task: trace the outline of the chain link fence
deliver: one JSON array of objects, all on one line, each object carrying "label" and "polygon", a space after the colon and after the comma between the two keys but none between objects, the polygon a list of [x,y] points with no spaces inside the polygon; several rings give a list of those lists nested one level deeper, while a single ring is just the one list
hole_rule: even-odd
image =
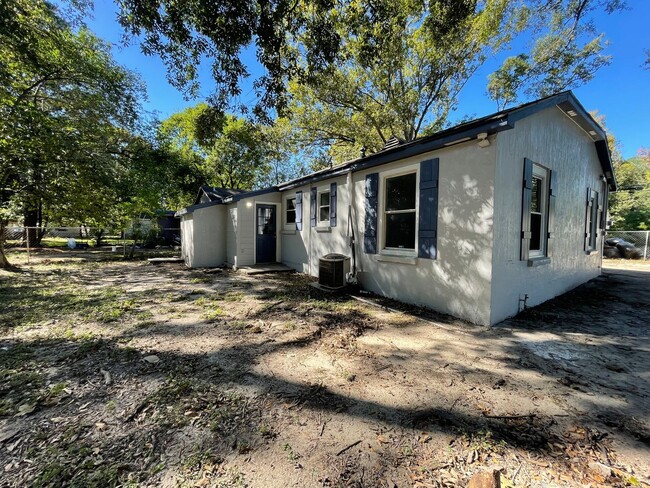
[{"label": "chain link fence", "polygon": [[616,258],[637,259],[650,260],[650,231],[607,231],[604,253],[604,257]]},{"label": "chain link fence", "polygon": [[151,226],[143,227],[132,227],[128,229],[107,229],[83,226],[77,227],[27,227],[15,226],[3,228],[0,237],[0,244],[6,253],[21,255],[25,254],[28,262],[34,253],[53,252],[62,252],[77,253],[81,251],[98,255],[109,253],[127,255],[132,255],[138,251],[170,251],[180,249],[180,228]]}]

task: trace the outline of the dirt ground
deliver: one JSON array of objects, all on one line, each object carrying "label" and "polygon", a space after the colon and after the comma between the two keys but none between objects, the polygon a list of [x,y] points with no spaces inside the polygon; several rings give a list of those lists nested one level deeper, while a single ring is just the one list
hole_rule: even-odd
[{"label": "dirt ground", "polygon": [[475,472],[497,469],[503,486],[650,486],[650,264],[609,262],[602,276],[575,290],[491,328],[472,325],[447,316],[366,295],[327,296],[309,286],[310,278],[297,274],[249,276],[227,271],[189,270],[178,264],[152,265],[142,261],[67,259],[42,254],[14,272],[0,271],[0,486],[33,486],[398,487],[464,486]]}]

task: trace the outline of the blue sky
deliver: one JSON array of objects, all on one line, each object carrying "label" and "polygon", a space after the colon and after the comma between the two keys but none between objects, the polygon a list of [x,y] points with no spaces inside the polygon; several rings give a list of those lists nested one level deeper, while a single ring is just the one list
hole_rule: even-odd
[{"label": "blue sky", "polygon": [[[606,52],[614,57],[612,63],[598,72],[592,82],[573,91],[587,110],[597,110],[606,116],[607,127],[621,143],[623,156],[627,158],[634,156],[640,147],[650,147],[650,71],[642,68],[645,49],[650,49],[650,0],[629,0],[629,10],[612,15],[601,14],[596,17],[596,27],[600,32],[604,32],[610,44]],[[147,86],[148,98],[145,108],[163,118],[188,106],[197,103],[200,99],[188,101],[166,81],[166,69],[160,58],[143,55],[137,45],[121,46],[121,28],[116,20],[116,8],[112,0],[95,0],[94,18],[88,21],[88,25],[98,36],[114,44],[113,55],[119,63],[140,74]],[[458,109],[452,116],[452,122],[469,116],[482,116],[496,111],[496,104],[487,97],[485,88],[488,74],[498,67],[499,59],[485,64],[461,93]],[[201,74],[202,96],[208,96],[213,85],[207,69]],[[241,95],[241,102],[255,101],[249,87]],[[254,61],[252,54],[248,53],[247,57]]]}]

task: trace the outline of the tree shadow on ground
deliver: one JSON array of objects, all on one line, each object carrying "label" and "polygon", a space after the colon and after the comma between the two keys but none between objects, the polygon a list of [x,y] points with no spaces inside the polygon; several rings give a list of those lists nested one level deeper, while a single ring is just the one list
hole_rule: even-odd
[{"label": "tree shadow on ground", "polygon": [[[128,345],[133,338],[153,335],[167,342],[189,330],[165,325],[121,332],[108,338],[13,339],[0,341],[1,397],[0,416],[5,418],[5,428],[18,430],[9,438],[0,435],[14,449],[0,453],[0,460],[6,466],[26,457],[35,463],[31,467],[23,462],[5,472],[21,472],[14,486],[77,483],[100,486],[98,479],[141,482],[160,481],[167,467],[173,465],[189,480],[208,465],[218,466],[228,456],[260,450],[273,443],[277,435],[270,414],[275,409],[289,409],[311,414],[324,413],[386,424],[398,428],[474,437],[488,431],[493,443],[521,450],[545,462],[559,462],[554,449],[567,443],[555,430],[557,419],[552,416],[535,415],[512,418],[492,418],[451,406],[409,407],[390,405],[333,389],[326,385],[263,374],[254,367],[271,354],[308,350],[341,333],[358,336],[377,326],[367,314],[344,306],[349,303],[342,297],[333,302],[289,288],[283,278],[273,278],[260,285],[240,287],[249,293],[264,297],[270,303],[251,313],[250,320],[301,313],[311,314],[311,328],[288,338],[281,334],[265,337],[231,331],[237,343],[192,354],[166,349],[143,352]],[[549,359],[527,355],[515,338],[501,353],[512,360],[508,367],[533,370],[559,380],[567,373],[548,365]],[[505,324],[513,334],[549,332],[536,315],[524,315]],[[560,320],[549,328],[562,339],[546,345],[549,350],[557,349],[577,331],[585,332],[585,325],[567,324],[563,330]],[[585,310],[576,310],[578,318],[593,312],[599,301],[591,298],[601,290],[598,280],[574,292],[590,298]],[[502,336],[506,330],[462,327],[464,335],[476,342]],[[619,434],[648,444],[641,427],[623,423]],[[571,300],[540,307],[536,313],[551,313],[579,302],[577,294]],[[430,344],[426,352],[432,358],[441,355],[449,343]],[[604,434],[595,430],[587,435],[585,442],[596,447]],[[629,412],[643,408],[643,398],[632,397]],[[464,374],[482,376],[479,367],[465,369]],[[186,326],[196,331],[211,325],[198,323]],[[604,349],[608,355],[611,344],[589,346]],[[571,420],[585,422],[578,413]],[[613,344],[620,338],[611,330]],[[111,381],[106,381],[105,370],[111,375]],[[648,362],[639,361],[642,369]]]}]

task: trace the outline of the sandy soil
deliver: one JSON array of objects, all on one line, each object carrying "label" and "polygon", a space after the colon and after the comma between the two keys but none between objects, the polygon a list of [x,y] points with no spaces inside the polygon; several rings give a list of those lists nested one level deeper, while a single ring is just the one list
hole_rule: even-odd
[{"label": "sandy soil", "polygon": [[[650,265],[611,263],[600,278],[492,328],[474,326],[446,316],[365,295],[359,297],[322,295],[301,275],[244,276],[237,273],[188,270],[179,265],[152,266],[137,261],[62,267],[58,262],[38,264],[20,274],[0,273],[0,284],[38,289],[63,282],[84,288],[90,299],[77,307],[90,310],[107,289],[127,312],[110,322],[70,315],[55,307],[42,322],[26,323],[12,314],[0,337],[0,362],[5,406],[0,417],[0,478],[1,486],[248,486],[255,487],[368,486],[463,486],[478,470],[499,470],[503,486],[650,486]],[[24,292],[11,294],[2,307],[25,307]]]}]

